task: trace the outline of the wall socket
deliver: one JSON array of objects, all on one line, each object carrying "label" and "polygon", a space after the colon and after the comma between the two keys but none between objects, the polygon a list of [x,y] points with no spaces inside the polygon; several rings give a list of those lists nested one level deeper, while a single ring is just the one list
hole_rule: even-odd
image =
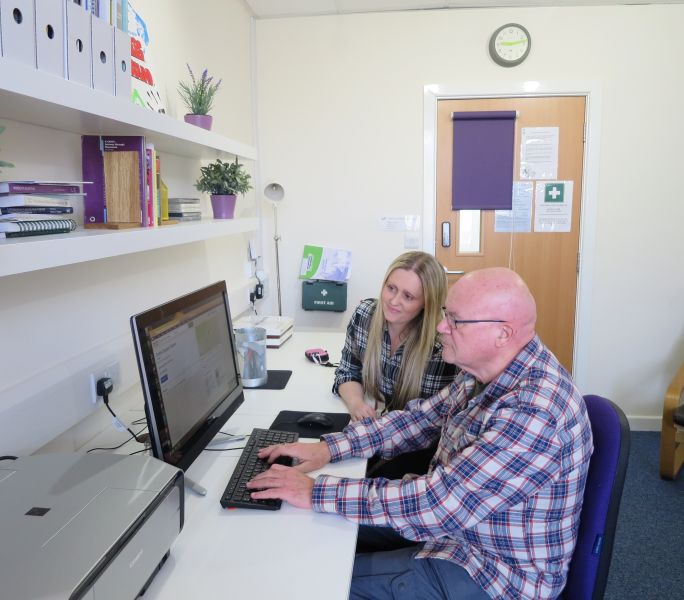
[{"label": "wall socket", "polygon": [[102,397],[97,395],[96,386],[98,380],[104,377],[108,377],[112,379],[114,386],[114,392],[120,382],[120,365],[118,361],[113,361],[91,372],[90,377],[90,386],[91,400],[93,404],[97,404],[98,400]]}]

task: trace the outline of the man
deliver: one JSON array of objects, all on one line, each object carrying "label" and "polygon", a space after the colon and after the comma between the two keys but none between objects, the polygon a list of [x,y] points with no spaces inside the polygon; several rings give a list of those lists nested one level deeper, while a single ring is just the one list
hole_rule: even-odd
[{"label": "man", "polygon": [[[296,467],[275,466],[253,479],[254,498],[281,498],[297,506],[339,514],[360,524],[359,540],[362,553],[356,555],[350,598],[460,598],[542,599],[558,597],[563,588],[575,541],[588,463],[592,448],[591,431],[584,403],[569,375],[535,334],[536,306],[527,286],[512,270],[497,268],[468,273],[452,286],[446,299],[445,316],[437,327],[442,339],[444,359],[462,368],[453,383],[431,398],[411,401],[403,411],[394,411],[375,421],[365,419],[349,426],[341,433],[325,435],[319,443],[276,446],[263,450],[261,456],[271,461],[284,454],[300,460]],[[382,478],[353,480],[322,475],[313,480],[304,473],[352,456],[390,456],[425,447],[438,439],[437,450],[426,475],[391,481]]]}]

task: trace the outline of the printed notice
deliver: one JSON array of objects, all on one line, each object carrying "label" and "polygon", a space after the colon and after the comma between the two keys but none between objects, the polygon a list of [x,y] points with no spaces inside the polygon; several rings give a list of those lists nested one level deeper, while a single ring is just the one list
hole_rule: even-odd
[{"label": "printed notice", "polygon": [[420,215],[401,215],[397,216],[385,215],[379,218],[378,224],[378,228],[383,231],[408,232],[414,231],[419,231],[420,225]]},{"label": "printed notice", "polygon": [[559,127],[522,127],[521,139],[520,179],[543,179],[552,180],[558,178],[558,161]]},{"label": "printed notice", "polygon": [[572,211],[573,181],[561,181],[559,182],[540,182],[536,183],[535,204],[534,231],[554,233],[559,232],[570,232],[572,224]]},{"label": "printed notice", "polygon": [[351,268],[351,251],[343,249],[337,249],[311,245],[305,245],[302,258],[299,279],[311,279],[335,281],[342,282],[349,279]]},{"label": "printed notice", "polygon": [[495,232],[531,232],[532,211],[533,183],[525,181],[513,182],[512,210],[496,210],[494,228]]}]

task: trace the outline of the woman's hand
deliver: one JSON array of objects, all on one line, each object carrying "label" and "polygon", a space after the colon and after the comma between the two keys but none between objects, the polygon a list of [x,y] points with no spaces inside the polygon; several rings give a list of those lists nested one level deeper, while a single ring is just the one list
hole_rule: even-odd
[{"label": "woman's hand", "polygon": [[357,421],[367,417],[374,419],[376,418],[376,412],[375,408],[370,406],[365,402],[363,388],[360,383],[353,381],[343,383],[339,387],[338,392],[345,404],[351,416],[352,421]]},{"label": "woman's hand", "polygon": [[376,410],[372,407],[368,405],[365,401],[361,400],[360,402],[351,402],[347,404],[351,417],[351,421],[358,421],[363,419],[367,417],[373,419],[377,418]]}]

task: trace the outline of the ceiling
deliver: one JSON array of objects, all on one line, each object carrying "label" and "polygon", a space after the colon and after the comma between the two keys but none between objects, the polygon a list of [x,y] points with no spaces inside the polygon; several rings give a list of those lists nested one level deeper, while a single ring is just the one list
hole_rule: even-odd
[{"label": "ceiling", "polygon": [[684,0],[522,0],[243,0],[256,18],[268,18],[340,14],[389,11],[455,8],[476,8],[546,6],[614,5],[627,4],[678,4],[684,2]]}]

